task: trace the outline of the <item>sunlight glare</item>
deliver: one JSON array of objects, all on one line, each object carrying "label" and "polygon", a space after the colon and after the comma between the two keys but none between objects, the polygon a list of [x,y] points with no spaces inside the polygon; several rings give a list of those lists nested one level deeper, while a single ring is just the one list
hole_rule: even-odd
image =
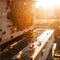
[{"label": "sunlight glare", "polygon": [[50,9],[48,8],[53,8],[60,5],[60,0],[37,0],[35,4],[35,8],[40,8],[38,7],[47,8]]}]

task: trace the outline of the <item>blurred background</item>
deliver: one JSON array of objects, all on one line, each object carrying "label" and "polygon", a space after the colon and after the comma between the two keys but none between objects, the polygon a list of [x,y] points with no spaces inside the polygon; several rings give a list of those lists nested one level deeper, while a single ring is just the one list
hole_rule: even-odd
[{"label": "blurred background", "polygon": [[[3,55],[3,60],[5,59],[9,60],[7,59],[10,58],[25,47],[27,45],[35,40],[35,38],[41,34],[42,34],[43,31],[39,31],[39,34],[38,32],[34,33],[33,34],[33,30],[38,29],[38,28],[41,29],[54,29],[54,37],[55,39],[54,44],[55,42],[57,46],[56,47],[54,56],[54,60],[60,60],[60,0],[0,0],[0,40],[1,50],[0,48],[1,52],[0,51],[1,56],[0,56],[1,58]],[[14,54],[10,54],[13,52],[15,52]],[[14,44],[13,45],[13,46],[10,45]],[[23,42],[23,47],[22,45]]]}]

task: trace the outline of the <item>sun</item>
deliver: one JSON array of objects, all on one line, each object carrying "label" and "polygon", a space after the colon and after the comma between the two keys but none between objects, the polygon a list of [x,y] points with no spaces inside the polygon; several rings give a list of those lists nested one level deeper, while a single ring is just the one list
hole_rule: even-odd
[{"label": "sun", "polygon": [[40,8],[38,7],[47,8],[48,9],[53,8],[60,5],[60,0],[37,0],[35,4],[35,8]]}]

